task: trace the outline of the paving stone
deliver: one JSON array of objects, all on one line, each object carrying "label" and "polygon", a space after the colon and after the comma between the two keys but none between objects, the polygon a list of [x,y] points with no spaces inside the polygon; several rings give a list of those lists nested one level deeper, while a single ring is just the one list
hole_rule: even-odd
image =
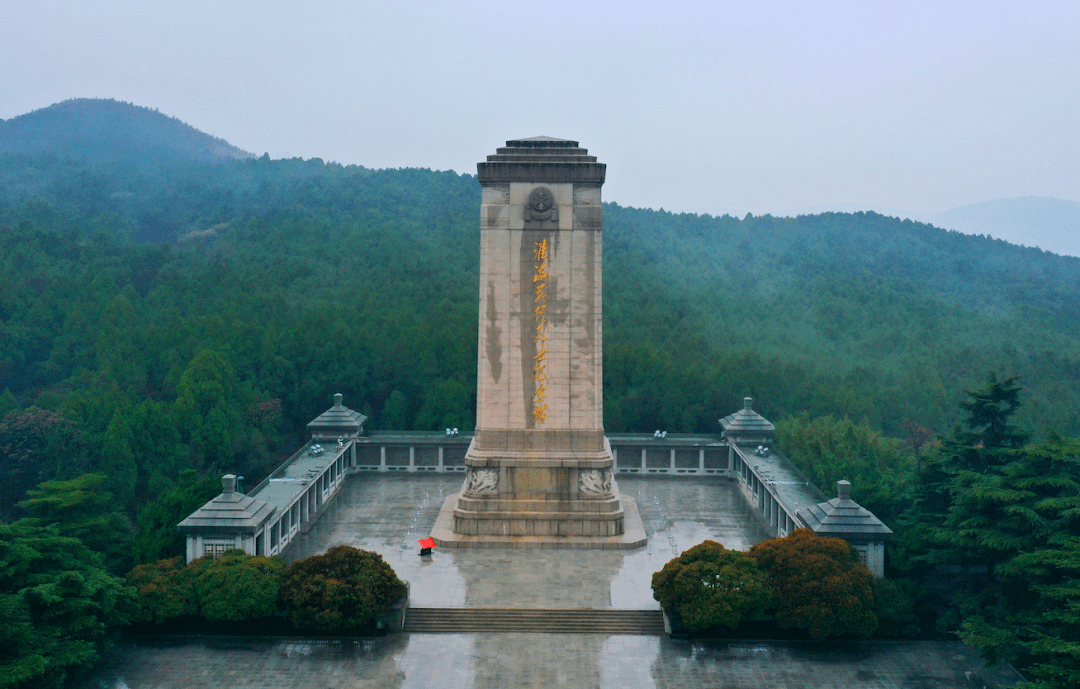
[{"label": "paving stone", "polygon": [[[188,638],[124,638],[83,686],[106,689],[342,688],[346,687],[480,689],[514,687],[650,688],[713,687],[780,689],[968,689],[971,685],[964,673],[979,673],[1003,686],[1020,680],[1007,666],[992,676],[981,669],[977,653],[954,642],[810,642],[684,641],[652,636],[470,633],[466,634],[406,634],[363,640]],[[519,550],[437,550],[431,558],[419,558],[417,540],[425,536],[444,497],[460,488],[461,476],[430,474],[362,474],[350,478],[313,529],[296,542],[290,557],[304,557],[344,543],[380,552],[411,587],[413,604],[426,607],[485,606],[635,608],[655,607],[649,587],[650,576],[673,556],[665,522],[676,541],[675,553],[708,538],[741,550],[767,537],[729,480],[718,478],[620,476],[620,490],[638,499],[652,545],[635,551]]]}]

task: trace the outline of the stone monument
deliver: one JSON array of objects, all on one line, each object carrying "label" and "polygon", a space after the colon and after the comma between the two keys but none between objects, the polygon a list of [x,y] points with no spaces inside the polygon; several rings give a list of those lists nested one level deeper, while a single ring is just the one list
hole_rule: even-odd
[{"label": "stone monument", "polygon": [[621,496],[613,476],[613,456],[603,428],[602,369],[602,220],[601,189],[607,168],[574,141],[539,137],[510,141],[477,167],[482,188],[478,378],[476,432],[465,458],[467,473],[461,493],[447,499],[433,533],[438,545],[454,547],[483,546],[630,548],[645,544],[645,532],[633,501]]}]

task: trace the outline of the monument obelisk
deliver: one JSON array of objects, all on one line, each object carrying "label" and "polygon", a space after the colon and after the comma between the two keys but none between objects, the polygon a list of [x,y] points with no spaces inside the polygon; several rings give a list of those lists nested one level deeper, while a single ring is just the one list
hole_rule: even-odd
[{"label": "monument obelisk", "polygon": [[613,476],[613,456],[603,428],[602,365],[602,219],[601,190],[607,168],[574,141],[539,137],[509,141],[477,166],[482,190],[477,416],[476,431],[465,459],[467,474],[461,493],[447,499],[433,535],[440,546],[485,546],[630,548],[645,544],[645,535],[635,504],[621,496]]}]

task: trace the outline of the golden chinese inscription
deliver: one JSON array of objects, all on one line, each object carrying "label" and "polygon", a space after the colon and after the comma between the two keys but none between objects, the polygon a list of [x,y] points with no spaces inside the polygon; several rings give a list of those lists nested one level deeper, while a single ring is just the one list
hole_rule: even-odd
[{"label": "golden chinese inscription", "polygon": [[533,278],[535,307],[534,312],[535,331],[534,342],[536,353],[533,357],[535,361],[533,369],[534,374],[533,421],[538,424],[546,422],[547,412],[546,394],[547,390],[546,359],[546,330],[547,320],[546,316],[548,267],[548,243],[546,239],[539,242],[534,242],[534,274]]}]

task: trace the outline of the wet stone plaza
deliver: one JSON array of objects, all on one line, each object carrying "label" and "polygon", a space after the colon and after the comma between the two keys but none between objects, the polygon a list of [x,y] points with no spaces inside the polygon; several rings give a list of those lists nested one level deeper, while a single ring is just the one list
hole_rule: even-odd
[{"label": "wet stone plaza", "polygon": [[[897,688],[942,688],[982,686],[982,677],[1000,686],[1020,680],[1007,669],[993,673],[982,669],[974,651],[952,642],[812,642],[724,640],[685,641],[656,636],[581,634],[472,633],[438,634],[403,633],[381,638],[352,640],[155,637],[122,640],[87,685],[111,689],[165,687],[444,687],[449,688],[554,687]],[[677,553],[708,538],[741,550],[768,537],[730,480],[721,478],[619,476],[621,494],[637,500],[650,545],[636,550],[436,549],[431,558],[419,558],[417,539],[426,537],[445,498],[461,488],[462,475],[365,473],[352,476],[308,533],[296,540],[287,556],[298,559],[344,544],[379,552],[411,587],[411,604],[420,607],[467,607],[471,606],[656,609],[650,588],[650,577]]]},{"label": "wet stone plaza", "polygon": [[370,474],[354,476],[308,533],[295,541],[288,556],[299,559],[344,544],[378,552],[411,587],[411,604],[420,607],[461,607],[474,606],[657,609],[650,587],[652,573],[658,570],[678,552],[709,538],[733,549],[745,549],[768,537],[729,480],[714,478],[647,478],[627,475],[618,480],[623,494],[636,500],[650,539],[649,546],[631,551],[530,549],[435,549],[431,558],[419,558],[417,540],[427,536],[445,497],[460,490],[462,475],[408,474]]}]

